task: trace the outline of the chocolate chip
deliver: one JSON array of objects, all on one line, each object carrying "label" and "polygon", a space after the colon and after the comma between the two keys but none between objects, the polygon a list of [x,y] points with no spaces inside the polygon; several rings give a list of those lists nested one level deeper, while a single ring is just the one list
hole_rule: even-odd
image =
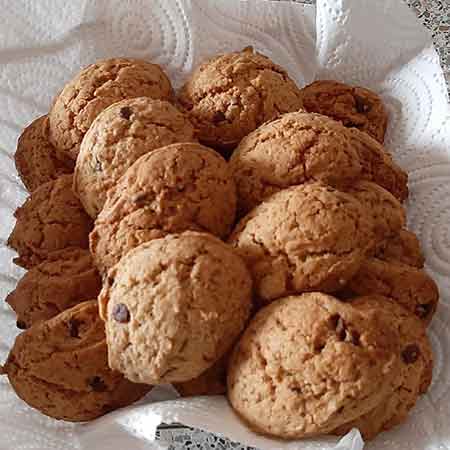
[{"label": "chocolate chip", "polygon": [[366,113],[371,110],[371,105],[367,103],[366,104],[366,100],[358,95],[354,95],[355,105],[357,112],[362,114]]},{"label": "chocolate chip", "polygon": [[225,114],[221,111],[216,111],[213,116],[212,120],[215,124],[216,123],[222,122],[226,120],[226,118]]},{"label": "chocolate chip", "polygon": [[131,108],[127,107],[122,107],[119,112],[121,117],[127,120],[129,120],[133,112],[132,112]]},{"label": "chocolate chip", "polygon": [[297,394],[302,394],[302,389],[298,386],[289,386],[289,390]]},{"label": "chocolate chip", "polygon": [[180,192],[184,192],[185,190],[185,186],[183,185],[177,185],[176,188],[177,191]]},{"label": "chocolate chip", "polygon": [[88,384],[92,389],[93,391],[98,392],[102,392],[106,391],[107,388],[103,380],[98,376],[94,376],[88,380]]},{"label": "chocolate chip", "polygon": [[78,320],[74,319],[70,319],[68,323],[68,327],[70,336],[74,338],[79,338],[79,327],[80,323]]},{"label": "chocolate chip", "polygon": [[336,333],[338,337],[339,340],[344,341],[346,338],[347,333],[346,332],[345,324],[344,320],[340,317],[339,316],[336,326]]},{"label": "chocolate chip", "polygon": [[420,349],[416,344],[410,344],[404,348],[401,354],[402,358],[406,365],[407,364],[412,364],[416,362],[420,355],[421,354]]},{"label": "chocolate chip", "polygon": [[21,320],[17,320],[16,323],[16,327],[19,329],[27,329],[27,326],[25,322]]},{"label": "chocolate chip", "polygon": [[128,309],[126,305],[122,303],[121,303],[114,305],[112,313],[113,317],[117,322],[122,323],[128,323],[130,320],[130,314]]},{"label": "chocolate chip", "polygon": [[427,303],[429,304],[421,304],[417,305],[415,311],[417,316],[418,316],[423,319],[427,317],[431,312],[433,308],[433,304],[431,303]]},{"label": "chocolate chip", "polygon": [[95,161],[94,170],[97,172],[101,172],[103,169],[101,161],[95,156],[94,159],[95,157]]}]

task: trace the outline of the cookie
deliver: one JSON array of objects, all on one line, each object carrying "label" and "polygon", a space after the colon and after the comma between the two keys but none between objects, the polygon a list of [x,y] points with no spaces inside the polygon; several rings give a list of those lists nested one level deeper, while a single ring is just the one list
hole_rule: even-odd
[{"label": "cookie", "polygon": [[91,256],[88,250],[76,248],[69,248],[49,254],[47,260],[35,266],[23,276],[15,289],[7,296],[6,301],[16,313],[17,319],[17,327],[22,328],[27,328],[39,321],[48,320],[63,311],[81,302],[97,297],[101,288],[101,280],[93,264]]},{"label": "cookie", "polygon": [[74,178],[74,188],[87,212],[92,218],[96,217],[103,207],[106,200],[107,191],[116,184],[119,179],[132,164],[141,156],[157,148],[179,142],[195,142],[194,129],[186,117],[168,102],[142,97],[141,98],[127,99],[112,105],[98,115],[83,139],[77,160]]},{"label": "cookie", "polygon": [[391,323],[392,327],[396,329],[400,338],[400,355],[401,366],[395,383],[393,392],[389,393],[374,409],[336,430],[335,434],[345,434],[353,428],[358,428],[366,440],[372,439],[381,432],[388,430],[404,421],[415,404],[420,394],[425,393],[431,380],[433,364],[433,357],[430,343],[423,324],[418,318],[390,299],[376,296],[356,298],[351,304],[357,308],[366,310],[378,315],[384,315],[384,320]]},{"label": "cookie", "polygon": [[350,136],[355,149],[359,156],[362,166],[362,179],[374,182],[393,194],[398,200],[402,202],[408,198],[408,175],[395,163],[387,150],[374,139],[367,134],[353,128],[348,130]]},{"label": "cookie", "polygon": [[376,317],[323,293],[308,293],[280,299],[259,311],[248,326],[232,354],[227,379],[229,401],[236,412],[254,431],[283,439],[295,439],[327,433],[371,410],[389,390],[397,374],[400,363],[397,354],[399,336]]},{"label": "cookie", "polygon": [[273,63],[270,59],[248,47],[242,51],[220,55],[200,65],[180,91],[178,99],[197,130],[200,141],[207,145],[221,149],[230,149],[237,145],[241,139],[266,121],[276,118],[279,114],[299,110],[302,106],[300,90],[284,69]]},{"label": "cookie", "polygon": [[228,236],[234,221],[236,205],[236,195],[234,182],[226,162],[219,154],[199,144],[183,143],[161,148],[142,156],[127,171],[116,186],[110,192],[104,208],[97,218],[94,229],[90,236],[90,247],[97,266],[103,274],[131,249],[146,241],[164,236],[168,233],[180,232],[188,230],[207,231],[222,238]]},{"label": "cookie", "polygon": [[348,282],[348,286],[356,295],[372,295],[376,294],[392,298],[401,305],[414,314],[427,325],[430,323],[436,309],[439,298],[439,293],[437,285],[431,277],[423,270],[419,269],[397,262],[389,261],[385,261],[375,258],[368,258],[362,265],[355,277]]},{"label": "cookie", "polygon": [[20,178],[29,192],[33,191],[41,185],[45,183],[53,180],[64,174],[73,173],[73,161],[68,159],[61,161],[57,158],[55,149],[50,143],[48,139],[48,122],[46,114],[35,120],[24,129],[18,140],[17,147],[15,154],[15,165]]},{"label": "cookie", "polygon": [[159,66],[143,60],[126,58],[114,58],[99,61],[85,68],[68,83],[54,101],[49,116],[49,140],[63,157],[76,160],[83,137],[98,114],[112,104],[126,98],[147,97],[157,99],[168,100],[172,98],[173,94],[171,83],[166,75]]},{"label": "cookie", "polygon": [[197,377],[210,367],[228,351],[243,329],[249,315],[251,304],[251,277],[244,263],[229,246],[213,236],[205,233],[186,232],[182,234],[175,234],[143,244],[130,252],[110,271],[99,298],[102,318],[106,321],[106,328],[110,367],[121,372],[131,381],[153,384],[183,382]]},{"label": "cookie", "polygon": [[397,234],[386,240],[379,245],[375,254],[376,258],[386,261],[398,262],[418,268],[423,268],[425,260],[418,238],[414,233],[405,229],[401,229]]},{"label": "cookie", "polygon": [[354,127],[368,134],[379,142],[383,144],[388,120],[388,115],[380,96],[374,92],[366,88],[348,85],[337,81],[327,80],[318,80],[307,86],[301,90],[304,107],[307,111],[322,114],[330,117],[341,122],[347,127]]},{"label": "cookie", "polygon": [[353,184],[360,178],[362,170],[358,155],[352,144],[345,127],[341,124],[324,116],[301,112],[285,113],[278,119],[261,126],[242,140],[230,159],[230,163],[236,183],[238,194],[238,210],[245,214],[270,195],[290,186],[302,184],[310,180],[318,180],[338,188]]},{"label": "cookie", "polygon": [[366,181],[359,181],[345,191],[358,199],[366,210],[371,214],[374,227],[374,231],[378,246],[383,244],[380,244],[387,239],[391,238],[399,233],[402,228],[406,225],[406,213],[400,202],[389,192],[380,186],[372,182]]},{"label": "cookie", "polygon": [[226,393],[226,377],[228,357],[220,359],[212,366],[196,378],[182,383],[175,383],[174,387],[182,397],[205,396],[218,395],[222,395]]},{"label": "cookie", "polygon": [[90,218],[85,212],[79,200],[72,191],[73,175],[64,175],[56,179],[44,184],[34,191],[22,206],[15,211],[16,224],[8,240],[8,245],[18,252],[18,257],[14,259],[14,263],[28,269],[46,260],[52,252],[70,247],[88,248],[89,233],[92,228],[92,223]]},{"label": "cookie", "polygon": [[120,374],[111,370],[108,366],[104,325],[98,314],[97,301],[89,301],[80,304],[47,321],[40,322],[18,336],[3,368],[16,394],[30,406],[51,417],[74,422],[92,420],[115,409],[128,405],[139,399],[149,391],[151,386],[131,383]]},{"label": "cookie", "polygon": [[252,273],[255,285],[255,292],[261,302],[266,303],[289,294],[318,290],[326,292],[337,291],[347,283],[359,269],[368,252],[374,244],[373,226],[370,215],[355,198],[350,195],[316,182],[289,188],[272,195],[243,218],[229,240],[246,262]]}]

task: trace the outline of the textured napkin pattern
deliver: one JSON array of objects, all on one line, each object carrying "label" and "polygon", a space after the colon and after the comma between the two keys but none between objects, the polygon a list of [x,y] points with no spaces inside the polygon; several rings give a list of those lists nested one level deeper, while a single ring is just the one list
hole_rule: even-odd
[{"label": "textured napkin pattern", "polygon": [[[411,193],[408,207],[409,225],[422,241],[427,259],[427,269],[438,282],[442,299],[430,330],[437,361],[433,384],[427,396],[421,399],[407,423],[367,445],[368,449],[435,450],[450,447],[450,112],[444,78],[430,38],[407,7],[399,0],[318,0],[316,8],[293,3],[226,0],[205,1],[195,0],[110,0],[63,2],[56,0],[0,0],[3,24],[0,28],[0,286],[1,300],[14,286],[23,272],[11,263],[13,253],[4,246],[13,224],[12,212],[27,196],[16,175],[12,157],[20,130],[34,118],[47,111],[54,95],[82,67],[100,58],[125,55],[151,59],[165,67],[177,87],[192,68],[207,56],[252,45],[286,68],[300,86],[320,76],[368,86],[382,95],[390,114],[387,145],[397,161],[409,172]],[[336,448],[337,438],[327,438],[287,443],[267,439],[251,433],[237,420],[223,397],[178,400],[170,389],[158,389],[137,406],[116,412],[87,425],[64,424],[47,418],[29,408],[14,395],[5,378],[0,378],[0,449],[33,450],[106,450],[158,448],[158,444],[150,443],[159,422],[179,422],[220,433],[232,439],[264,449],[320,449],[359,450],[363,447],[358,433],[350,433]],[[0,359],[4,360],[17,332],[13,315],[4,302],[0,306]]]}]

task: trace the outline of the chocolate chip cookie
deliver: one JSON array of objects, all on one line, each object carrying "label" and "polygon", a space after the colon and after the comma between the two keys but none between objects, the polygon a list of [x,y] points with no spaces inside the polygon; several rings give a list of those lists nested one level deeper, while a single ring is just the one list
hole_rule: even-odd
[{"label": "chocolate chip cookie", "polygon": [[373,225],[370,214],[353,196],[316,182],[289,188],[272,195],[243,218],[230,238],[230,242],[246,262],[253,275],[256,294],[261,302],[268,302],[289,294],[315,290],[332,292],[341,288],[359,269],[368,252],[374,244]]},{"label": "chocolate chip cookie", "polygon": [[311,180],[318,180],[335,187],[344,187],[352,184],[361,178],[362,167],[358,155],[344,125],[324,116],[299,111],[285,114],[278,119],[263,125],[243,139],[232,155],[230,163],[236,183],[238,194],[238,208],[241,213],[246,213],[270,195],[282,189]]},{"label": "chocolate chip cookie", "polygon": [[200,65],[180,91],[179,101],[197,130],[200,141],[210,146],[221,149],[230,149],[237,145],[241,139],[266,121],[276,118],[279,114],[299,110],[302,106],[300,90],[282,67],[275,64],[268,58],[249,47],[241,51],[220,55]]},{"label": "chocolate chip cookie", "polygon": [[18,252],[18,257],[14,259],[15,263],[28,269],[44,261],[54,251],[70,247],[88,248],[89,233],[92,228],[92,223],[72,189],[73,175],[64,175],[56,179],[44,184],[34,191],[22,206],[18,208],[14,214],[17,220],[16,224],[8,240],[8,245]]},{"label": "chocolate chip cookie", "polygon": [[186,117],[168,102],[142,97],[133,99],[127,99],[112,105],[98,115],[83,139],[77,160],[74,178],[74,188],[87,212],[94,219],[104,206],[108,190],[116,184],[119,179],[132,164],[141,156],[157,148],[179,142],[195,142],[194,129]]},{"label": "chocolate chip cookie", "polygon": [[348,282],[348,286],[356,295],[371,295],[376,294],[392,298],[405,308],[413,313],[427,325],[430,323],[436,309],[439,299],[439,293],[437,285],[431,277],[423,270],[393,261],[385,261],[375,258],[368,258],[362,265],[355,277]]},{"label": "chocolate chip cookie", "polygon": [[302,438],[327,433],[373,409],[389,391],[399,369],[398,346],[398,336],[377,317],[322,293],[309,293],[299,296],[282,298],[259,311],[253,319],[238,343],[231,358],[228,374],[228,397],[232,406],[242,419],[256,432],[286,439]]},{"label": "chocolate chip cookie", "polygon": [[131,383],[120,374],[111,370],[108,366],[104,325],[98,314],[97,301],[89,301],[80,304],[47,321],[40,322],[18,336],[3,368],[3,373],[6,373],[13,388],[19,397],[32,407],[51,417],[75,422],[91,420],[118,408],[131,404],[149,391],[151,386]]},{"label": "chocolate chip cookie", "polygon": [[111,190],[103,210],[96,219],[94,230],[90,236],[90,246],[96,264],[102,273],[115,264],[127,252],[141,243],[163,236],[169,233],[188,230],[207,231],[222,238],[228,236],[235,218],[236,200],[235,185],[226,162],[219,154],[199,144],[185,143],[175,144],[155,150],[139,158],[127,171],[116,186]]},{"label": "chocolate chip cookie", "polygon": [[63,311],[83,301],[98,297],[101,287],[101,280],[93,264],[91,256],[88,250],[76,248],[70,248],[51,253],[45,261],[35,266],[23,276],[15,289],[7,296],[6,301],[17,314],[17,326],[22,329],[27,328],[39,321],[48,320]]},{"label": "chocolate chip cookie", "polygon": [[323,114],[341,122],[347,127],[355,127],[367,133],[381,143],[383,143],[388,121],[388,115],[380,96],[374,92],[366,88],[355,86],[351,86],[337,81],[325,80],[318,80],[307,86],[301,90],[304,107],[307,111]]},{"label": "chocolate chip cookie", "polygon": [[15,163],[18,174],[28,191],[31,192],[41,185],[55,179],[64,174],[72,173],[74,164],[70,158],[62,161],[57,158],[55,149],[50,143],[48,139],[48,120],[46,115],[40,117],[27,126],[19,137],[15,154]]},{"label": "chocolate chip cookie", "polygon": [[401,364],[399,372],[391,393],[381,400],[379,405],[372,410],[334,431],[338,434],[345,434],[353,428],[358,428],[366,440],[372,439],[382,431],[386,431],[403,422],[415,404],[420,394],[426,392],[432,376],[433,358],[431,347],[423,324],[418,318],[390,299],[382,297],[373,296],[356,298],[351,304],[357,308],[365,310],[377,315],[384,315],[384,320],[397,330],[400,337],[400,358]]},{"label": "chocolate chip cookie", "polygon": [[49,140],[62,157],[76,160],[82,139],[97,115],[107,107],[116,102],[127,98],[146,97],[157,99],[168,100],[172,98],[173,94],[171,83],[160,66],[143,60],[126,58],[114,58],[99,61],[85,68],[68,83],[54,101],[49,116]]},{"label": "chocolate chip cookie", "polygon": [[125,255],[109,273],[99,299],[102,317],[106,322],[106,329],[110,367],[121,372],[131,381],[155,384],[190,381],[209,368],[228,351],[243,329],[250,312],[251,302],[251,277],[244,263],[229,246],[213,236],[205,233],[186,232],[182,234],[175,234],[143,244]]}]

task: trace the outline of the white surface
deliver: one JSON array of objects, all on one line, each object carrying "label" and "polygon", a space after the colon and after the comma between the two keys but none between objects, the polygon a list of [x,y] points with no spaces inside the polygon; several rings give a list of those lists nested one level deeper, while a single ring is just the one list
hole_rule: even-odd
[{"label": "white surface", "polygon": [[[13,224],[12,212],[25,198],[26,194],[16,177],[12,156],[20,130],[36,116],[46,112],[54,95],[82,67],[102,57],[127,55],[149,58],[163,65],[178,86],[193,67],[206,56],[251,45],[287,68],[300,85],[310,81],[317,75],[365,85],[381,93],[389,108],[390,120],[387,145],[396,159],[410,174],[409,226],[419,235],[425,249],[428,270],[439,283],[442,300],[430,330],[436,357],[434,380],[429,394],[421,399],[407,423],[391,432],[383,434],[366,448],[374,450],[436,450],[450,448],[450,310],[450,112],[444,80],[431,40],[405,5],[398,0],[317,0],[317,26],[314,22],[315,9],[297,4],[228,0],[205,1],[171,0],[113,0],[63,2],[56,0],[0,0],[1,20],[0,37],[0,239],[4,244]],[[15,396],[3,377],[0,381],[0,449],[31,450],[107,449],[111,450],[156,448],[145,440],[153,437],[156,423],[176,421],[221,433],[235,440],[265,449],[332,449],[335,438],[285,443],[269,440],[252,434],[236,420],[225,400],[221,397],[148,403],[114,413],[88,425],[70,425],[51,420],[30,409]],[[0,249],[0,298],[12,289],[21,273],[11,262],[12,253],[2,245]],[[13,315],[3,302],[0,306],[0,358],[4,359],[17,331]],[[341,444],[340,449],[361,450],[361,442],[356,434]]]}]

